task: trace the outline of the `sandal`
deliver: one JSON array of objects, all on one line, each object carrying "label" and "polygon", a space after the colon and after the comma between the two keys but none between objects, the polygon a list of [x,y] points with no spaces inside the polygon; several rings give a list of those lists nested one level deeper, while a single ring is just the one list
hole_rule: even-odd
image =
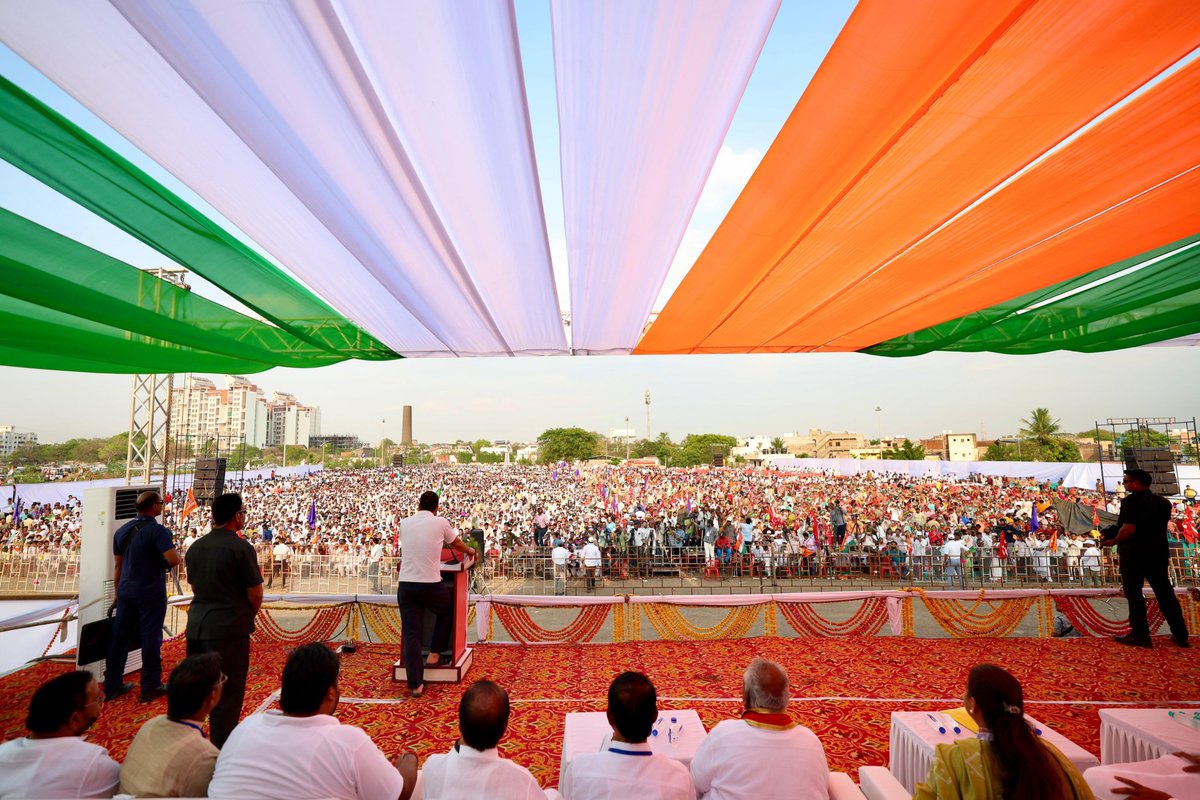
[{"label": "sandal", "polygon": [[433,668],[444,667],[452,665],[452,657],[442,654],[438,654],[436,660],[428,660],[424,663],[426,668]]},{"label": "sandal", "polygon": [[418,699],[424,696],[426,690],[426,686],[424,683],[416,688],[411,690],[410,692],[411,698]]}]

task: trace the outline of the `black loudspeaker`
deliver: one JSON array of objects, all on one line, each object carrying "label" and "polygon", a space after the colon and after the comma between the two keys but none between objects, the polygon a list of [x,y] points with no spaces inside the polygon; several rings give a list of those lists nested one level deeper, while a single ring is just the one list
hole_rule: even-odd
[{"label": "black loudspeaker", "polygon": [[392,467],[401,467],[405,466],[405,456],[402,454],[393,454],[392,459]]},{"label": "black loudspeaker", "polygon": [[1152,479],[1151,491],[1159,495],[1168,496],[1178,495],[1180,491],[1175,470],[1173,456],[1169,449],[1164,447],[1125,448],[1124,455],[1127,469],[1143,469],[1151,475]]},{"label": "black loudspeaker", "polygon": [[725,456],[721,454],[714,454],[711,460],[712,466],[717,467],[725,467]]},{"label": "black loudspeaker", "polygon": [[197,460],[194,476],[193,490],[196,501],[201,504],[211,504],[214,499],[223,493],[227,459],[223,458]]}]

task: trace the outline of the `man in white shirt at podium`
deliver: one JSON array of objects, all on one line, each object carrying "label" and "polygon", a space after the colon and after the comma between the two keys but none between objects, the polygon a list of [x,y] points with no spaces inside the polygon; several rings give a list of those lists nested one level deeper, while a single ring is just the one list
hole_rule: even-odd
[{"label": "man in white shirt at podium", "polygon": [[[453,597],[441,577],[441,551],[444,546],[458,553],[476,556],[475,550],[462,542],[450,522],[436,515],[439,499],[435,491],[426,491],[419,497],[417,513],[401,521],[399,537],[401,553],[397,595],[402,624],[402,652],[408,687],[412,696],[417,699],[425,694],[424,667],[441,666],[441,653],[449,646]],[[426,610],[436,615],[428,663],[421,656]]]}]

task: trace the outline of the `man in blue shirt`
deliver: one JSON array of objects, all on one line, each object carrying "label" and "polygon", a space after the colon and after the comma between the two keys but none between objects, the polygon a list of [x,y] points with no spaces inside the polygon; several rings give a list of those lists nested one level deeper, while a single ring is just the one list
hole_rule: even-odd
[{"label": "man in blue shirt", "polygon": [[132,690],[133,684],[123,682],[130,638],[135,630],[140,630],[142,658],[140,702],[148,702],[167,694],[162,681],[161,646],[167,603],[165,572],[180,563],[181,559],[175,548],[170,531],[155,520],[163,510],[162,498],[157,491],[145,491],[136,500],[137,518],[119,528],[113,539],[114,569],[113,583],[116,588],[116,609],[109,652],[106,660],[104,690],[106,700],[112,700]]}]

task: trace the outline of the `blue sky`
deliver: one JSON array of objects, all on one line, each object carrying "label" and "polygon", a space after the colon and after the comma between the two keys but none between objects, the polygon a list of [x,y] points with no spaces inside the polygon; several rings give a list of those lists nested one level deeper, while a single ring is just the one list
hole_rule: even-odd
[{"label": "blue sky", "polygon": [[[651,431],[765,434],[816,427],[928,436],[948,429],[998,434],[1012,432],[1034,406],[1047,406],[1073,431],[1089,426],[1097,417],[1135,415],[1193,415],[1200,395],[1200,348],[1153,348],[1120,353],[1087,355],[1065,353],[1020,357],[944,353],[894,361],[855,354],[420,360],[383,364],[350,363],[313,371],[276,369],[255,378],[266,390],[289,391],[322,408],[325,429],[377,437],[381,419],[388,419],[389,434],[398,439],[399,406],[414,404],[417,436],[423,440],[491,438],[526,439],[553,425],[578,425],[600,431],[625,425],[645,428],[644,390],[653,392]],[[695,260],[776,135],[853,8],[853,2],[784,1],[663,289],[658,308]],[[0,423],[37,432],[44,441],[113,433],[127,424],[129,378],[0,367]],[[549,6],[546,0],[515,0],[535,146],[562,306],[566,309],[565,253]],[[0,161],[0,205],[139,267],[162,266],[164,257]],[[91,131],[205,212],[232,228],[218,213],[0,44],[0,72]],[[193,289],[237,308],[235,302],[193,274]]]}]

